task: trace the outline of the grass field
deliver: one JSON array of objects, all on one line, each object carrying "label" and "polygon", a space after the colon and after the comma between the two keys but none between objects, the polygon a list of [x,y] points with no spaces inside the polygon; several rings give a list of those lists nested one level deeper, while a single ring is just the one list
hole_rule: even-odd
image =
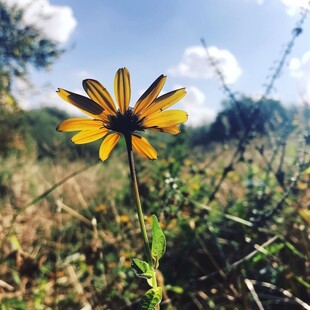
[{"label": "grass field", "polygon": [[[307,258],[309,254],[308,232],[309,212],[307,208],[310,196],[309,187],[310,172],[307,163],[307,147],[303,141],[300,128],[296,127],[285,139],[285,143],[272,144],[273,137],[258,137],[251,140],[240,158],[232,164],[238,141],[211,144],[206,148],[189,146],[188,130],[176,139],[157,140],[159,160],[153,161],[137,158],[137,169],[142,202],[149,231],[151,222],[151,214],[156,214],[167,239],[167,251],[161,262],[161,272],[157,274],[159,283],[164,283],[164,296],[161,308],[166,309],[308,309],[307,298],[309,291],[309,264]],[[79,160],[69,161],[59,153],[53,158],[37,160],[35,154],[13,155],[1,158],[1,226],[0,236],[1,248],[0,287],[1,309],[136,309],[140,297],[147,288],[146,283],[136,277],[131,268],[131,258],[141,256],[143,245],[132,199],[125,148],[120,147],[107,162]]]}]

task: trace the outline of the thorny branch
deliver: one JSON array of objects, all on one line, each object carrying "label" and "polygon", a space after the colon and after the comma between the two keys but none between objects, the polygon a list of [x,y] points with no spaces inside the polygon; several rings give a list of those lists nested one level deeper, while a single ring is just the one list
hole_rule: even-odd
[{"label": "thorny branch", "polygon": [[[255,127],[263,108],[263,103],[273,89],[276,81],[279,77],[282,71],[288,57],[293,49],[296,39],[300,36],[303,31],[303,26],[309,12],[309,10],[304,10],[299,21],[297,23],[294,28],[290,39],[287,44],[285,49],[277,65],[266,86],[263,94],[254,107],[249,119],[248,126],[246,126],[244,121],[241,119],[240,115],[236,115],[240,128],[243,129],[243,134],[239,141],[237,146],[228,164],[224,168],[221,176],[208,198],[208,203],[212,202],[227,176],[228,172],[232,171],[237,163],[242,159],[245,152],[254,135]],[[240,104],[235,94],[225,80],[225,77],[215,60],[210,54],[204,39],[200,40],[205,49],[210,64],[220,81],[224,91],[227,95],[230,101],[237,107],[237,111],[240,112]],[[277,180],[285,192],[286,189],[283,180],[280,176],[281,172],[282,160],[278,170],[275,174]],[[275,154],[267,164],[268,170],[267,177],[271,170],[272,164],[275,156],[281,146],[282,145],[278,143],[275,149]],[[282,159],[283,157],[283,151],[282,153]]]}]

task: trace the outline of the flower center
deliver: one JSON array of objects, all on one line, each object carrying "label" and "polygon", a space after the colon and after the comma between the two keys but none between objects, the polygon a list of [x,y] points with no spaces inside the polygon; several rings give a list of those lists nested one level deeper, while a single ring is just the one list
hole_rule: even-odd
[{"label": "flower center", "polygon": [[110,115],[109,118],[109,123],[107,127],[111,130],[126,135],[124,134],[132,133],[136,131],[143,131],[144,129],[141,123],[143,123],[142,122],[138,120],[138,116],[137,115],[133,113],[133,109],[132,108],[128,108],[128,110],[123,114],[119,111],[117,111],[116,115]]}]

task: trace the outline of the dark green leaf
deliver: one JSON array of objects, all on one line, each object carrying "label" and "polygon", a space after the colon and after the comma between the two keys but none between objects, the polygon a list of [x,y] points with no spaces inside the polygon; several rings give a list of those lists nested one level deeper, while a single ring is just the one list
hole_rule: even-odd
[{"label": "dark green leaf", "polygon": [[153,288],[147,291],[143,297],[141,298],[140,305],[140,309],[143,310],[152,310],[156,309],[156,305],[157,307],[161,301],[162,297],[162,288],[160,287],[156,287],[158,288]]},{"label": "dark green leaf", "polygon": [[283,243],[278,243],[267,246],[263,249],[266,251],[262,252],[258,252],[253,258],[253,263],[256,263],[263,259],[269,255],[270,255],[274,254],[278,252],[283,248],[285,244]]}]

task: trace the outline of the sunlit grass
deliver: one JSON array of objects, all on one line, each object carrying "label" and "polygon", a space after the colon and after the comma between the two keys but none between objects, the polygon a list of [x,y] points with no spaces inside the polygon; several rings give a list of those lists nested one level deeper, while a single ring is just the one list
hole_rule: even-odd
[{"label": "sunlit grass", "polygon": [[[84,161],[64,162],[30,160],[25,166],[25,158],[10,157],[4,160],[1,173],[3,179],[1,187],[7,190],[1,201],[1,240],[5,235],[7,239],[1,252],[3,264],[1,271],[8,286],[0,296],[6,305],[31,305],[34,301],[39,305],[51,306],[55,304],[62,305],[109,305],[113,308],[137,305],[139,294],[143,295],[143,284],[136,281],[130,266],[131,259],[136,256],[143,247],[136,225],[134,210],[130,207],[132,200],[128,185],[128,173],[126,165],[126,153],[122,151],[105,164],[103,174],[101,165],[96,165],[70,179],[34,205],[21,212],[12,224],[12,218],[31,200],[71,173],[84,167]],[[301,189],[288,197],[281,212],[276,215],[272,225],[249,221],[254,204],[258,200],[265,175],[265,165],[257,151],[249,150],[245,155],[245,161],[238,164],[235,170],[229,173],[215,200],[210,204],[205,203],[214,183],[220,176],[226,160],[232,152],[231,143],[224,148],[216,145],[204,158],[198,150],[182,160],[178,169],[170,156],[163,158],[155,165],[151,162],[138,161],[138,177],[141,184],[142,201],[148,213],[157,212],[167,237],[167,252],[162,264],[165,283],[163,306],[183,304],[190,309],[197,298],[202,305],[210,307],[219,303],[229,304],[238,302],[238,284],[241,274],[236,272],[230,283],[235,286],[236,292],[232,292],[220,278],[231,275],[229,266],[241,260],[236,266],[248,274],[249,279],[274,285],[279,289],[291,287],[293,296],[302,296],[306,286],[301,267],[305,264],[306,233],[304,220],[296,212],[307,202],[307,189]],[[282,197],[283,191],[277,184],[272,176],[267,188],[270,203],[262,205],[265,211]],[[294,157],[287,156],[285,160],[288,178],[294,174]],[[274,246],[261,252],[255,247],[269,241]],[[289,270],[290,276],[282,287],[277,284]],[[293,136],[288,142],[290,148],[296,148],[296,140]],[[150,233],[151,221],[147,219],[147,228]],[[169,145],[169,153],[173,154],[173,148]],[[30,296],[20,300],[20,296]],[[9,175],[5,171],[15,172]],[[258,253],[264,254],[260,259]]]}]

